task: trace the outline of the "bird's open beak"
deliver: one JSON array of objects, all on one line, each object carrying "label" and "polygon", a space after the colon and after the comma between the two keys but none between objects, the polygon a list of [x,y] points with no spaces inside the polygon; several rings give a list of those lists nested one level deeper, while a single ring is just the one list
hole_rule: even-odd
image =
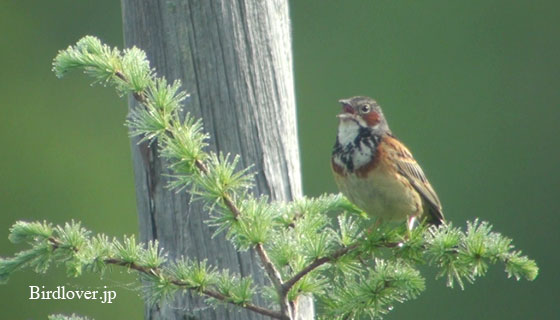
[{"label": "bird's open beak", "polygon": [[338,101],[342,106],[342,112],[336,116],[342,120],[346,119],[350,119],[354,118],[355,112],[354,108],[350,105],[350,100],[346,99],[342,99]]}]

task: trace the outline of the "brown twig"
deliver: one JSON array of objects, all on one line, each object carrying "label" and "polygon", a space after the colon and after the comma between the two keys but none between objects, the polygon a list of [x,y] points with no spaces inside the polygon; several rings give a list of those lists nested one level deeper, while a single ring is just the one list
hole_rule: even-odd
[{"label": "brown twig", "polygon": [[[144,93],[145,92],[133,92],[132,94],[136,100],[143,104],[145,104],[147,103],[147,99]],[[115,74],[116,77],[122,81],[126,83],[129,83],[128,79],[127,79],[121,71],[116,71]]]},{"label": "brown twig", "polygon": [[[284,316],[279,312],[268,309],[258,306],[251,304],[243,304],[242,307],[263,315],[268,316],[275,319],[290,320]],[[202,294],[203,293],[214,298],[223,301],[227,298],[218,292],[212,290],[206,289],[202,290]],[[228,303],[234,304],[235,303],[227,301],[229,302]]]},{"label": "brown twig", "polygon": [[260,243],[255,246],[255,248],[264,267],[265,270],[277,291],[280,292],[282,285],[282,281],[280,273],[272,263],[266,251]]},{"label": "brown twig", "polygon": [[[240,210],[235,205],[229,195],[225,194],[224,194],[222,198],[223,201],[226,206],[233,214],[236,219],[241,215]],[[207,175],[209,172],[208,173],[208,169],[206,166],[203,162],[199,160],[195,160],[195,165],[199,171],[203,172],[202,173]]]},{"label": "brown twig", "polygon": [[[62,248],[62,244],[58,239],[51,237],[50,237],[46,240],[53,246],[51,247],[55,250],[59,248]],[[64,249],[69,249],[75,252],[75,253],[79,251],[78,250],[76,247],[72,246],[69,246]]]},{"label": "brown twig", "polygon": [[[185,287],[194,291],[196,291],[208,296],[224,302],[243,307],[252,311],[277,319],[283,319],[282,314],[278,312],[268,309],[249,303],[245,303],[240,305],[232,301],[229,301],[227,296],[224,295],[217,291],[208,288],[190,287],[184,282],[178,279],[167,276],[170,282],[179,287]],[[162,275],[161,270],[156,268],[149,268],[136,264],[113,258],[109,258],[104,260],[105,263],[128,267],[129,268],[148,275],[158,277]]]},{"label": "brown twig", "polygon": [[[341,257],[358,248],[360,244],[357,241],[347,246],[341,248],[333,252],[331,255],[315,259],[314,261],[292,277],[282,284],[282,294],[286,295],[289,291],[299,280],[312,271],[323,265],[327,263],[332,262]],[[399,245],[399,243],[388,242],[380,244],[376,246],[379,247],[393,248]]]},{"label": "brown twig", "polygon": [[357,248],[359,245],[358,243],[354,243],[350,245],[339,249],[332,253],[331,255],[320,258],[315,259],[314,261],[299,272],[290,279],[283,283],[282,288],[282,294],[286,295],[293,286],[302,278],[310,272],[314,270],[324,264],[335,260],[344,255]]},{"label": "brown twig", "polygon": [[[272,263],[265,249],[261,244],[257,244],[255,248],[267,274],[276,289],[280,292],[282,285],[282,281],[280,273]],[[226,193],[222,198],[226,206],[233,214],[236,219],[240,216],[241,212],[231,199]],[[203,173],[208,175],[208,170],[204,163],[196,159],[195,166]]]},{"label": "brown twig", "polygon": [[[168,275],[164,275],[170,282],[179,287],[184,287],[229,304],[240,306],[255,312],[272,318],[285,320],[286,318],[282,313],[255,305],[251,303],[238,304],[227,299],[229,298],[217,291],[208,288],[194,287],[188,286],[186,283]],[[151,268],[140,265],[134,262],[129,262],[115,258],[107,258],[102,261],[107,264],[122,266],[153,277],[159,277],[163,275],[162,270],[158,268]],[[48,240],[54,250],[58,249],[62,249],[62,243],[57,239],[53,237],[49,237]],[[72,247],[70,248],[66,248],[78,253],[78,248]]]}]

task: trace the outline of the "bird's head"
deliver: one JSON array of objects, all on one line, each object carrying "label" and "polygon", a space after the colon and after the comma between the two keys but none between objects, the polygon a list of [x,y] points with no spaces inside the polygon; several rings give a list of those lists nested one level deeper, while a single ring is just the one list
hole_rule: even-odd
[{"label": "bird's head", "polygon": [[371,129],[374,133],[381,134],[390,132],[387,122],[382,112],[381,108],[374,99],[362,96],[356,96],[351,98],[338,100],[342,107],[342,112],[336,116],[340,119],[339,126],[339,134],[342,131],[353,131],[357,129],[364,128]]}]

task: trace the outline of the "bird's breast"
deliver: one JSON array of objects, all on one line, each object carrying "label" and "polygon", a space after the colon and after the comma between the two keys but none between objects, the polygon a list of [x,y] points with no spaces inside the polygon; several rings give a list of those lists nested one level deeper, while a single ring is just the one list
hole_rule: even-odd
[{"label": "bird's breast", "polygon": [[337,138],[333,151],[332,158],[332,166],[335,171],[350,173],[355,172],[362,172],[365,170],[371,170],[376,163],[378,148],[381,140],[380,136],[374,135],[366,128],[360,128],[351,139],[340,134]]},{"label": "bird's breast", "polygon": [[353,154],[354,158],[351,163],[352,171],[342,160],[333,153],[332,166],[336,182],[341,192],[351,201],[371,216],[381,217],[386,221],[393,221],[404,220],[408,216],[421,210],[421,200],[407,179],[396,173],[396,169],[388,159],[381,143],[374,151],[368,155],[358,152]]}]

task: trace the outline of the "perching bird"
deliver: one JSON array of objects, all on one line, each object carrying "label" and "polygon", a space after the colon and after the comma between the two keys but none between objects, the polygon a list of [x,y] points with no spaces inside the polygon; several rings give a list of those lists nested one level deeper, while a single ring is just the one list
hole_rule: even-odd
[{"label": "perching bird", "polygon": [[375,100],[368,97],[358,96],[338,101],[342,104],[342,112],[338,115],[339,123],[336,141],[332,155],[331,163],[336,183],[343,194],[352,202],[370,216],[379,218],[378,222],[407,221],[409,229],[413,227],[416,219],[425,220],[430,224],[439,225],[444,223],[441,203],[436,193],[427,179],[422,169],[402,142],[393,136],[380,107]]}]

